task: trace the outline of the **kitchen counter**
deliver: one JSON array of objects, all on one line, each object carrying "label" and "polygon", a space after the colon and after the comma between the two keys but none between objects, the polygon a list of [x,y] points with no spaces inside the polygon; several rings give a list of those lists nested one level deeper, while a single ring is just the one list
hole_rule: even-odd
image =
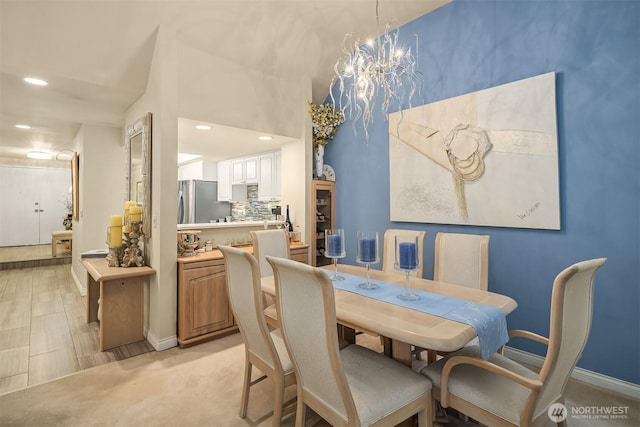
[{"label": "kitchen counter", "polygon": [[[256,227],[264,227],[265,221],[231,221],[233,222],[213,223],[180,224],[177,225],[177,231],[183,230],[200,229],[198,230],[207,229],[226,229],[233,228]],[[266,221],[268,226],[274,228],[277,224],[281,224],[283,223],[273,220]]]},{"label": "kitchen counter", "polygon": [[[177,259],[178,263],[189,263],[207,261],[218,259],[222,259],[223,257],[222,253],[217,249],[213,249],[212,251],[195,253],[197,254],[194,256],[178,256]],[[292,243],[290,246],[290,250],[294,253],[296,250],[308,248],[309,245],[300,242],[298,243]],[[249,252],[252,252],[252,245],[242,245],[237,247],[241,248]]]}]

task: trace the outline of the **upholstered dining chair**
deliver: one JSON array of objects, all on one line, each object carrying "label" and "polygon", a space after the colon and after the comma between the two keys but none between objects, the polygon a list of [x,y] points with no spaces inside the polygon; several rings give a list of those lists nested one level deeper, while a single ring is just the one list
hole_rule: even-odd
[{"label": "upholstered dining chair", "polygon": [[[239,416],[245,419],[249,400],[250,388],[267,377],[271,379],[274,385],[274,396],[273,426],[280,426],[283,413],[291,413],[296,406],[291,405],[283,409],[284,391],[286,387],[295,384],[295,373],[279,329],[271,330],[267,327],[264,311],[258,264],[252,254],[240,249],[224,246],[217,246],[225,258],[227,285],[229,299],[234,315],[245,344],[245,368]],[[264,375],[252,382],[252,366],[257,367]]]},{"label": "upholstered dining chair", "polygon": [[[273,275],[271,267],[264,257],[271,256],[285,258],[290,258],[290,249],[288,233],[285,229],[271,229],[267,230],[251,231],[250,233],[253,246],[253,253],[259,264],[260,273],[260,277],[270,276]],[[278,327],[277,321],[277,317],[274,298],[271,295],[263,294],[263,302],[268,324],[274,327]]]},{"label": "upholstered dining chair", "polygon": [[[495,426],[528,426],[549,416],[548,409],[553,403],[563,403],[563,394],[570,375],[581,355],[587,341],[591,324],[595,278],[596,272],[605,263],[606,257],[580,262],[570,266],[558,274],[553,283],[550,313],[550,329],[548,339],[528,331],[517,330],[511,331],[510,336],[527,338],[547,345],[547,352],[539,374],[496,352],[488,361],[480,359],[478,347],[467,347],[423,368],[420,372],[434,383],[434,399],[440,401],[443,407],[451,407],[486,425]],[[562,418],[555,420],[558,425],[565,425]]]},{"label": "upholstered dining chair", "polygon": [[273,273],[271,267],[264,257],[271,256],[283,258],[290,258],[290,250],[289,239],[287,231],[283,229],[270,229],[266,230],[251,231],[250,233],[253,246],[253,253],[259,264],[260,273],[260,277],[271,276]]},{"label": "upholstered dining chair", "polygon": [[[433,280],[474,288],[486,291],[488,287],[488,270],[489,258],[488,251],[490,236],[486,235],[481,235],[437,232],[435,240],[434,251],[434,271]],[[428,349],[428,362],[436,361],[437,353]],[[426,349],[416,348],[412,353],[420,360],[420,353]],[[468,345],[477,345],[478,341],[475,337]]]},{"label": "upholstered dining chair", "polygon": [[434,271],[433,280],[484,290],[488,290],[488,250],[490,235],[480,235],[438,232],[436,236],[434,254]]},{"label": "upholstered dining chair", "polygon": [[297,262],[280,258],[266,257],[274,271],[276,299],[284,339],[298,379],[297,390],[296,427],[304,426],[306,406],[310,408],[333,426],[393,426],[418,413],[418,422],[421,427],[432,425],[432,403],[430,399],[431,383],[411,369],[369,349],[352,344],[340,350],[337,332],[334,293],[332,282],[323,270]]},{"label": "upholstered dining chair", "polygon": [[[419,236],[419,252],[423,257],[424,239],[426,233],[425,231],[397,229],[387,229],[384,234],[383,241],[383,250],[382,271],[387,272],[399,272],[394,268],[395,258],[395,236]],[[423,269],[423,263],[420,263],[419,269],[411,272],[411,276],[422,277]]]}]

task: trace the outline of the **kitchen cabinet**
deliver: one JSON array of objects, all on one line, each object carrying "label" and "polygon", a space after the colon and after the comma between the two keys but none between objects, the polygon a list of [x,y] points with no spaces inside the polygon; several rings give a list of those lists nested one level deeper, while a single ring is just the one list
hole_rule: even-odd
[{"label": "kitchen cabinet", "polygon": [[185,347],[238,331],[227,296],[224,258],[219,258],[206,261],[192,262],[187,263],[179,262],[178,267],[178,342],[181,347]]},{"label": "kitchen cabinet", "polygon": [[[227,335],[238,331],[228,299],[224,258],[219,250],[215,249],[209,252],[199,253],[194,256],[178,258],[178,344],[183,348]],[[309,255],[309,246],[304,244],[293,244],[290,248],[290,258],[299,262],[308,263]],[[246,246],[245,250],[252,251],[252,246]]]},{"label": "kitchen cabinet", "polygon": [[234,159],[231,160],[232,174],[232,184],[254,184],[258,183],[258,157],[254,156],[242,158]]},{"label": "kitchen cabinet", "polygon": [[232,162],[230,160],[218,162],[217,168],[218,194],[218,201],[230,201],[232,196],[231,172],[232,166]]},{"label": "kitchen cabinet", "polygon": [[331,260],[324,255],[325,249],[325,239],[324,235],[326,229],[333,229],[335,226],[334,215],[335,217],[335,182],[322,180],[313,180],[312,183],[311,220],[311,224],[315,225],[312,233],[310,246],[312,253],[311,259],[314,266],[321,266],[330,264]]},{"label": "kitchen cabinet", "polygon": [[258,167],[259,171],[258,188],[258,199],[261,201],[276,201],[280,200],[280,186],[281,188],[280,171],[281,155],[279,151],[275,152],[267,153],[258,156]]}]

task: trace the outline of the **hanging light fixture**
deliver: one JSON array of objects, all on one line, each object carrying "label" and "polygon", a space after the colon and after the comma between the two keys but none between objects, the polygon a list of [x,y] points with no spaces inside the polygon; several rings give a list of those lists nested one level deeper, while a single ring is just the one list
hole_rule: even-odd
[{"label": "hanging light fixture", "polygon": [[343,55],[334,66],[335,75],[331,82],[330,93],[335,106],[336,101],[332,90],[334,83],[338,82],[339,95],[338,104],[343,113],[348,112],[355,132],[357,122],[361,123],[368,141],[368,128],[373,119],[373,111],[379,101],[381,110],[387,119],[391,105],[395,105],[399,110],[406,102],[411,108],[411,99],[421,83],[421,73],[416,69],[418,40],[415,34],[415,56],[409,47],[402,47],[398,42],[399,28],[391,29],[391,23],[387,24],[381,36],[379,28],[378,0],[376,0],[376,29],[377,41],[372,39],[365,42],[353,33],[346,34],[342,46]]}]

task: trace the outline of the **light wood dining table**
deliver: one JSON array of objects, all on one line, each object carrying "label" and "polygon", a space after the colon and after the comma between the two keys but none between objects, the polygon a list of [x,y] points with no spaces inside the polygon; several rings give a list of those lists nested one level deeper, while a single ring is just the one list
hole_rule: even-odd
[{"label": "light wood dining table", "polygon": [[[478,335],[472,326],[347,291],[335,289],[335,298],[337,322],[342,326],[339,330],[340,338],[355,344],[355,331],[362,331],[380,335],[384,339],[385,354],[407,365],[411,364],[411,346],[445,352],[458,350]],[[412,288],[497,307],[507,315],[517,308],[517,303],[511,298],[504,295],[426,279],[411,277],[410,281]],[[406,285],[405,275],[401,273],[390,273],[371,269],[370,274],[371,280],[378,280],[402,286]],[[337,272],[366,277],[366,271],[363,267],[339,264]],[[262,277],[261,287],[266,294],[275,295],[275,286],[273,276]],[[333,267],[323,267],[331,275]],[[271,315],[266,311],[267,316]]]}]

